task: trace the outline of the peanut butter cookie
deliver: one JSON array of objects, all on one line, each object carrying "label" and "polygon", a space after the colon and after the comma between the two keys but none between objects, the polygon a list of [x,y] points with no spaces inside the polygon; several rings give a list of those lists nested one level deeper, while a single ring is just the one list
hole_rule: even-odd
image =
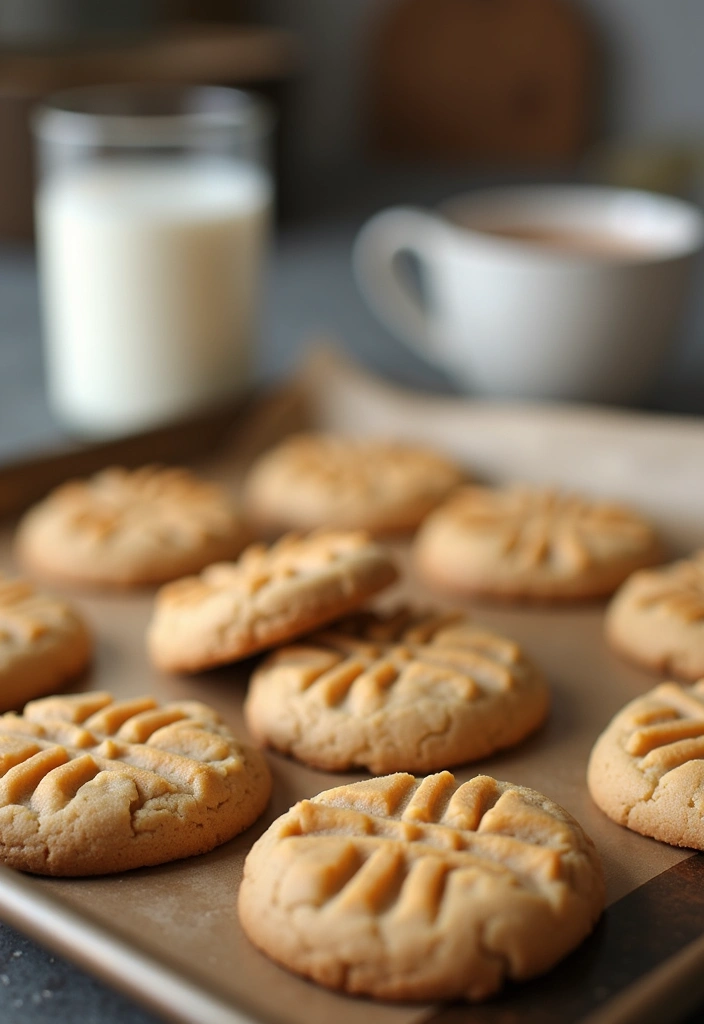
[{"label": "peanut butter cookie", "polygon": [[23,517],[17,535],[17,554],[27,566],[40,573],[73,582],[104,587],[159,584],[198,570],[216,560],[237,556],[247,540],[243,522],[230,497],[218,486],[201,480],[185,469],[149,466],[133,471],[117,468],[108,469],[87,480],[70,482],[58,488]]},{"label": "peanut butter cookie", "polygon": [[0,862],[36,874],[71,876],[104,874],[155,864],[206,852],[247,828],[263,811],[271,791],[270,773],[261,752],[237,742],[213,710],[198,702],[176,702],[160,707],[149,697],[116,702],[107,693],[90,693],[30,701],[21,716],[9,713],[0,718]]},{"label": "peanut butter cookie", "polygon": [[582,496],[536,487],[513,487],[502,489],[467,486],[428,517],[415,539],[414,553],[419,572],[432,585],[459,595],[479,594],[515,600],[589,599],[609,595],[633,570],[658,562],[661,549],[654,528],[632,511],[621,506],[585,500]]},{"label": "peanut butter cookie", "polygon": [[637,572],[628,579],[615,595],[607,610],[605,626],[608,642],[620,653],[632,661],[650,669],[693,681],[704,676],[704,551],[699,551],[689,558],[654,569]]},{"label": "peanut butter cookie", "polygon": [[27,700],[54,691],[82,672],[90,660],[92,646],[89,632],[81,616],[65,601],[37,591],[31,584],[23,580],[5,577],[0,574],[0,711],[21,707]]},{"label": "peanut butter cookie", "polygon": [[387,616],[362,613],[271,654],[253,675],[244,709],[249,730],[260,740],[317,768],[348,771],[362,765],[377,774],[403,770],[426,772],[477,759],[519,742],[543,723],[549,704],[547,684],[514,642],[475,624],[463,613],[416,613],[404,608]]},{"label": "peanut butter cookie", "polygon": [[387,552],[363,533],[320,531],[305,537],[288,535],[269,548],[259,544],[250,546],[237,562],[212,565],[197,577],[188,577],[162,588],[157,595],[155,611],[148,633],[148,646],[153,663],[165,670],[192,672],[244,658],[260,650],[298,637],[361,606],[369,597],[395,581],[398,574]]},{"label": "peanut butter cookie", "polygon": [[443,500],[467,475],[456,465],[436,452],[419,446],[375,439],[357,439],[341,436],[311,433],[294,435],[263,455],[252,467],[245,484],[245,502],[252,521],[265,533],[280,533],[289,529],[305,531],[321,527],[341,529],[365,529],[376,534],[413,531],[427,514]]},{"label": "peanut butter cookie", "polygon": [[612,820],[633,830],[673,845],[704,850],[704,679],[692,686],[670,682],[664,683],[626,705],[614,718],[594,745],[588,768],[588,786],[594,801]]},{"label": "peanut butter cookie", "polygon": [[523,980],[547,971],[586,937],[603,909],[604,887],[598,858],[592,842],[569,814],[538,792],[480,776],[460,785],[448,771],[421,780],[402,773],[335,788],[298,804],[273,823],[248,854],[239,895],[239,916],[248,939],[277,962],[330,988],[391,1000],[485,999],[509,980]]}]

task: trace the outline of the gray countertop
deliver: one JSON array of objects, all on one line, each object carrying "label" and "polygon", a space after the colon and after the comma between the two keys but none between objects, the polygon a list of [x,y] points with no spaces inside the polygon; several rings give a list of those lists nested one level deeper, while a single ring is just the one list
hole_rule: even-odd
[{"label": "gray countertop", "polygon": [[[457,181],[438,180],[419,188],[410,183],[402,190],[381,187],[342,216],[334,213],[280,231],[268,284],[257,373],[265,380],[285,375],[295,365],[307,340],[316,335],[338,337],[351,353],[373,369],[403,384],[452,393],[451,380],[422,362],[376,323],[357,296],[349,265],[350,244],[365,215],[393,199],[407,201],[420,196],[431,203],[457,190]],[[33,255],[29,247],[4,245],[0,250],[0,463],[54,447],[66,437],[50,413],[44,397],[36,279]],[[19,1024],[49,1024],[58,1021],[109,1024],[147,1024],[156,1018],[8,927],[0,926],[0,1020]],[[698,287],[682,332],[647,407],[684,413],[704,413],[704,288]],[[327,207],[334,207],[334,197],[328,196]]]}]

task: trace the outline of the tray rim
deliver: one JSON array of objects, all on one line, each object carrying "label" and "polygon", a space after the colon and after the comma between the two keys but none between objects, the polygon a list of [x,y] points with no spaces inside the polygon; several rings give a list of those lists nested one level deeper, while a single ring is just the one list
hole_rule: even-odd
[{"label": "tray rim", "polygon": [[147,1007],[181,1024],[257,1024],[266,1019],[235,1008],[231,1001],[189,979],[181,966],[176,967],[144,950],[133,940],[128,941],[91,918],[89,914],[75,910],[59,897],[43,891],[31,879],[0,864],[0,914],[2,920],[119,989]]},{"label": "tray rim", "polygon": [[[127,939],[63,899],[42,889],[33,879],[0,865],[0,918],[166,1018],[184,1024],[282,1024],[283,1018],[250,1011],[224,994],[188,976],[182,965],[141,948],[133,938]],[[325,363],[393,393],[396,398],[411,397],[413,392],[373,377],[336,355],[317,353],[301,371],[288,380],[249,396],[236,408],[207,419],[202,443],[193,440],[193,425],[180,424],[142,435],[55,452],[35,453],[0,466],[0,519],[9,519],[37,497],[36,489],[41,479],[43,491],[54,485],[56,471],[72,474],[92,471],[109,458],[118,458],[133,465],[158,456],[160,445],[166,452],[162,460],[169,461],[178,451],[181,462],[194,462],[226,441],[242,420],[268,423],[275,435],[280,433],[280,424],[307,406],[310,383]],[[674,1019],[662,1015],[674,986],[686,986],[693,1005],[704,995],[704,934],[660,962],[657,967],[627,985],[594,1011],[579,1018],[579,1024],[644,1024]],[[675,428],[704,424],[704,419],[652,412],[589,407],[595,421],[615,417]],[[2,490],[3,483],[17,481],[26,470],[31,476],[31,494],[22,489],[13,503]],[[588,411],[584,406],[551,406],[552,415],[568,407],[573,413]],[[477,402],[477,406],[506,412],[504,403]],[[434,1006],[422,1021],[430,1024],[442,1007]],[[512,406],[514,416],[535,406]],[[188,437],[192,440],[185,451],[182,446]]]},{"label": "tray rim", "polygon": [[[252,1012],[211,987],[206,987],[188,976],[182,965],[172,965],[166,956],[158,957],[143,948],[132,938],[128,940],[92,918],[89,913],[76,910],[60,897],[39,888],[33,879],[0,864],[0,919],[83,968],[155,1012],[178,1024],[283,1024],[284,1018]],[[677,1018],[695,1006],[704,995],[704,938],[703,934],[610,997],[594,1011],[575,1019],[572,1024],[657,1024],[674,1019],[663,1014],[674,990],[686,997],[677,1012]],[[421,1024],[430,1024],[442,1014],[443,1003],[429,1008]],[[671,869],[666,869],[630,893],[644,888]],[[472,1004],[465,1004],[464,1011],[471,1015]],[[693,851],[689,857],[704,856]]]}]

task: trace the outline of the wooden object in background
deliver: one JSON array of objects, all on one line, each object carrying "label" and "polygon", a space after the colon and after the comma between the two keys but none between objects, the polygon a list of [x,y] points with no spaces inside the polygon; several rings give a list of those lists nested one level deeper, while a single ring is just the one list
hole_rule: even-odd
[{"label": "wooden object in background", "polygon": [[20,88],[4,88],[0,84],[0,240],[28,238],[32,230],[32,212],[34,181],[32,144],[29,128],[29,118],[37,97],[25,92]]},{"label": "wooden object in background", "polygon": [[33,181],[32,144],[29,128],[29,115],[33,106],[49,93],[66,88],[107,83],[158,82],[237,85],[253,88],[270,87],[289,78],[297,64],[297,43],[290,34],[273,29],[225,25],[182,24],[129,44],[28,53],[7,52],[0,55],[0,239],[31,237]]},{"label": "wooden object in background", "polygon": [[580,155],[588,139],[593,103],[594,54],[590,33],[571,0],[399,0],[379,24],[369,66],[369,96],[372,138],[377,149],[392,155],[522,166],[569,163]]}]

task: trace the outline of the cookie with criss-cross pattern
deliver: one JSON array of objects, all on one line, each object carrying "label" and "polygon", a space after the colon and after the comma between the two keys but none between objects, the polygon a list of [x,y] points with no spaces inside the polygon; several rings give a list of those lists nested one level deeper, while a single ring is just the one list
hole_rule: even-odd
[{"label": "cookie with criss-cross pattern", "polygon": [[20,522],[16,540],[17,555],[31,570],[71,582],[105,587],[159,584],[199,570],[214,561],[238,555],[248,538],[240,513],[222,488],[202,480],[186,469],[149,466],[133,471],[117,468],[106,469],[89,479],[65,483],[27,513]]},{"label": "cookie with criss-cross pattern", "polygon": [[0,711],[21,707],[27,700],[58,689],[82,672],[90,660],[92,647],[90,635],[83,618],[71,605],[60,599],[38,591],[26,581],[0,575]]},{"label": "cookie with criss-cross pattern", "polygon": [[704,676],[704,549],[685,559],[652,570],[643,570],[632,575],[616,593],[607,610],[605,625],[607,638],[612,647],[630,660],[652,670],[671,674],[682,679],[695,680]]},{"label": "cookie with criss-cross pattern", "polygon": [[604,885],[594,844],[568,812],[535,791],[481,775],[461,785],[448,771],[421,780],[402,773],[339,787],[299,803],[272,824],[247,855],[239,897],[239,917],[249,939],[275,961],[330,988],[387,999],[483,999],[498,991],[505,981],[526,979],[547,971],[586,937],[604,908]]},{"label": "cookie with criss-cross pattern", "polygon": [[10,713],[0,717],[0,861],[12,867],[38,874],[69,876],[105,874],[155,864],[206,852],[247,828],[264,811],[271,789],[270,774],[262,753],[237,741],[214,711],[199,702],[173,702],[160,707],[149,696],[116,702],[108,693],[92,693],[46,698],[27,704],[22,715]]},{"label": "cookie with criss-cross pattern", "polygon": [[461,613],[421,613],[402,608],[391,614],[361,613],[272,653],[252,676],[244,709],[249,730],[261,741],[312,766],[328,770],[350,770],[362,766],[377,774],[403,770],[427,772],[488,756],[495,751],[517,743],[543,723],[550,699],[546,682],[515,642],[484,628]]},{"label": "cookie with criss-cross pattern", "polygon": [[635,570],[658,562],[662,550],[654,528],[633,511],[618,505],[588,500],[580,496],[539,487],[517,486],[500,489],[481,487],[464,487],[427,518],[416,537],[413,554],[419,571],[430,584],[458,595],[483,595],[516,600],[538,600],[589,599],[608,595]]},{"label": "cookie with criss-cross pattern", "polygon": [[157,666],[168,671],[195,672],[246,657],[258,651],[298,637],[361,606],[371,596],[395,581],[398,575],[389,554],[362,532],[318,531],[305,537],[289,534],[270,547],[259,544],[248,547],[237,562],[212,565],[197,577],[187,577],[160,589],[148,635],[149,653]]},{"label": "cookie with criss-cross pattern", "polygon": [[627,704],[612,720],[594,746],[588,766],[588,786],[594,801],[612,820],[633,830],[673,845],[704,850],[704,678],[692,686],[671,682],[663,683]]},{"label": "cookie with criss-cross pattern", "polygon": [[439,453],[422,446],[375,438],[357,438],[321,433],[294,434],[265,454],[253,465],[245,483],[245,501],[253,522],[265,533],[280,533],[286,530],[307,530],[324,527],[340,529],[365,529],[375,534],[412,532],[428,513],[468,476],[461,468]]}]

